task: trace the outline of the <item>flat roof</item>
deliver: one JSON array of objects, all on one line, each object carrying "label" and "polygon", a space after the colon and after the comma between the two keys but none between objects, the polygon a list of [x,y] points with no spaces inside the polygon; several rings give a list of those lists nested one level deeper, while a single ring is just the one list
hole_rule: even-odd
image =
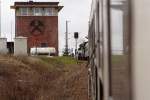
[{"label": "flat roof", "polygon": [[11,9],[16,9],[22,7],[26,7],[24,8],[28,7],[26,8],[33,8],[31,7],[38,8],[38,7],[45,8],[57,8],[59,12],[63,7],[64,6],[59,6],[59,4],[58,6],[59,2],[36,2],[30,1],[28,2],[15,2],[13,6],[11,6]]},{"label": "flat roof", "polygon": [[31,1],[27,2],[16,2],[13,4],[18,5],[58,5],[60,3],[58,2],[36,2]]}]

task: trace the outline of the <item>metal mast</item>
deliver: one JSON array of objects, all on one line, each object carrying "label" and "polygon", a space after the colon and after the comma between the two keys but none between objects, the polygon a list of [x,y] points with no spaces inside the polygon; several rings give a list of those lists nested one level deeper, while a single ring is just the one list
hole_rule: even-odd
[{"label": "metal mast", "polygon": [[65,41],[66,42],[65,49],[65,55],[68,55],[69,51],[68,53],[68,22],[70,21],[66,21],[66,28]]}]

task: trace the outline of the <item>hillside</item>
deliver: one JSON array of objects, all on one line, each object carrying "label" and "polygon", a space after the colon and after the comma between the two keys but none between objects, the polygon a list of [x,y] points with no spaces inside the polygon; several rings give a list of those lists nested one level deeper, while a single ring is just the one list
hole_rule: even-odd
[{"label": "hillside", "polygon": [[52,58],[44,57],[20,57],[4,56],[0,56],[0,100],[87,100],[87,91],[88,93],[87,86],[87,70],[85,67],[85,63],[83,63],[77,64],[77,63],[73,58],[63,57],[56,57]]}]

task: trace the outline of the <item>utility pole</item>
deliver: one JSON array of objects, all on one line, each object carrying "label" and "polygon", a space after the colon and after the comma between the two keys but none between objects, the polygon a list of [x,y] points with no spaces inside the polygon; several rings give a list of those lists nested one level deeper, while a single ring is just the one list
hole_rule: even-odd
[{"label": "utility pole", "polygon": [[65,39],[66,43],[65,48],[65,53],[64,53],[67,57],[69,53],[68,50],[68,25],[69,21],[66,20],[66,28]]},{"label": "utility pole", "polygon": [[13,30],[13,23],[11,19],[11,30],[10,34],[12,35],[10,35],[11,39],[11,43],[13,40],[13,36],[12,38],[13,32],[12,28]]}]

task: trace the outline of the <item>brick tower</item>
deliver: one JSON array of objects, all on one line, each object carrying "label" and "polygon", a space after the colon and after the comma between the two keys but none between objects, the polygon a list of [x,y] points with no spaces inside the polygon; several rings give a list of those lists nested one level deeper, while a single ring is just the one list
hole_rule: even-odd
[{"label": "brick tower", "polygon": [[15,19],[16,23],[15,36],[17,37],[21,36],[29,38],[28,39],[28,49],[32,48],[33,47],[55,47],[58,56],[58,12],[64,7],[62,6],[58,6],[59,2],[36,2],[30,1],[28,2],[15,2],[13,6],[10,7],[13,9],[15,9]]}]

